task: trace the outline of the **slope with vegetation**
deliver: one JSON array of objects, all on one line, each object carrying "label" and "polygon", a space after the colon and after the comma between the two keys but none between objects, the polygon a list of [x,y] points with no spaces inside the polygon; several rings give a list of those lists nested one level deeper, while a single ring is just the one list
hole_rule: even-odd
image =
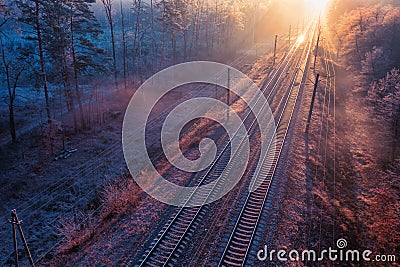
[{"label": "slope with vegetation", "polygon": [[[292,155],[286,177],[287,181],[282,187],[282,200],[273,205],[279,210],[277,222],[270,218],[270,228],[277,228],[276,233],[268,233],[271,238],[269,249],[289,248],[294,249],[311,249],[321,251],[330,247],[335,248],[338,239],[343,238],[348,242],[347,249],[370,250],[376,255],[398,255],[400,248],[400,155],[399,151],[400,73],[399,45],[400,41],[400,6],[398,1],[382,1],[332,0],[329,6],[326,19],[326,27],[321,27],[322,35],[316,69],[322,76],[319,85],[309,134],[304,134],[305,117],[293,140]],[[309,91],[302,106],[304,114],[308,114],[311,96]],[[327,67],[331,61],[335,67],[335,74],[329,74]],[[339,263],[325,261],[319,264],[326,266],[335,266]],[[329,81],[334,81],[331,90],[327,94],[326,87]],[[362,262],[361,266],[379,266]],[[353,266],[349,262],[338,265]]]},{"label": "slope with vegetation", "polygon": [[[399,250],[400,238],[399,225],[400,209],[400,151],[399,147],[400,135],[400,27],[400,5],[398,1],[360,1],[334,0],[331,4],[328,14],[328,22],[331,38],[336,45],[338,67],[342,80],[337,89],[339,91],[338,106],[343,109],[339,112],[338,123],[339,146],[348,152],[341,157],[349,162],[339,169],[344,180],[353,185],[347,193],[353,195],[355,203],[345,204],[352,215],[347,217],[344,221],[349,223],[356,222],[356,227],[348,228],[357,244],[362,248],[368,248],[375,252],[396,254]],[[343,191],[340,197],[350,198]]]}]

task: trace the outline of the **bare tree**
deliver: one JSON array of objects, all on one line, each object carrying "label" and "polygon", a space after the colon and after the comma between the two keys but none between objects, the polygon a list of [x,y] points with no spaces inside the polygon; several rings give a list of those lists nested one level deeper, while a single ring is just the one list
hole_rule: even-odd
[{"label": "bare tree", "polygon": [[[151,25],[151,31],[152,49],[152,56],[155,57],[156,57],[157,53],[156,48],[157,46],[155,32],[154,14],[154,7],[155,5],[154,0],[150,0],[150,13],[151,19],[150,17]],[[153,69],[155,66],[154,65],[153,63]]]},{"label": "bare tree", "polygon": [[[12,140],[14,143],[17,139],[15,120],[15,107],[16,91],[22,74],[25,70],[25,65],[20,57],[15,57],[15,55],[11,56],[6,54],[6,50],[5,46],[3,42],[2,36],[0,33],[1,55],[2,63],[7,86],[8,97],[9,117],[9,128]],[[14,53],[17,51],[11,51]]]},{"label": "bare tree", "polygon": [[138,42],[140,31],[141,14],[142,8],[142,1],[140,0],[134,0],[133,3],[133,9],[136,13],[135,28],[134,32],[133,47],[133,69],[135,69],[136,63],[136,58],[138,54],[138,46],[139,40]]},{"label": "bare tree", "polygon": [[112,47],[113,67],[114,78],[116,90],[118,90],[118,86],[117,69],[116,49],[115,46],[115,35],[114,28],[113,13],[113,9],[112,4],[113,6],[113,0],[101,0],[103,4],[105,11],[108,23],[110,28],[111,42]]},{"label": "bare tree", "polygon": [[400,137],[400,132],[399,128],[400,120],[400,70],[396,69],[392,69],[385,77],[377,82],[372,84],[369,91],[369,98],[375,106],[376,111],[381,120],[387,127],[391,129],[392,143],[391,159],[392,161],[396,158],[398,151],[398,144]]},{"label": "bare tree", "polygon": [[41,73],[42,78],[45,97],[45,107],[48,120],[49,123],[51,123],[51,117],[50,108],[49,97],[46,72],[44,55],[43,46],[40,18],[41,12],[39,0],[35,0],[35,25],[37,37],[39,54],[40,59]]},{"label": "bare tree", "polygon": [[161,14],[162,14],[160,19],[161,23],[161,60],[160,65],[163,66],[165,59],[165,54],[166,56],[165,49],[165,40],[166,24],[167,8],[168,2],[165,1],[167,0],[161,0],[158,4],[159,7],[161,7]]},{"label": "bare tree", "polygon": [[203,1],[199,0],[195,1],[197,2],[193,2],[192,9],[192,17],[193,15],[192,22],[192,29],[191,40],[189,48],[188,55],[190,57],[192,56],[192,52],[193,48],[196,52],[198,48],[199,33],[200,31],[201,19],[201,15],[203,7],[202,5]]},{"label": "bare tree", "polygon": [[83,110],[82,99],[79,86],[78,70],[77,59],[77,54],[75,46],[75,39],[74,22],[74,18],[72,8],[71,6],[70,25],[71,45],[73,64],[74,75],[75,91],[78,102],[80,116],[82,128],[84,129],[85,127],[85,123]]},{"label": "bare tree", "polygon": [[121,21],[121,25],[123,46],[123,71],[124,85],[125,91],[127,88],[127,60],[126,62],[127,54],[127,47],[126,38],[125,23],[125,19],[123,7],[122,0],[120,2]]}]

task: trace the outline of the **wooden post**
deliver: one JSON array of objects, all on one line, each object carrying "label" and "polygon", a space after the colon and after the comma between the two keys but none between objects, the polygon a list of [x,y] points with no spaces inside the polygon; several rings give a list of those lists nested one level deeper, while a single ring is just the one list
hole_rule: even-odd
[{"label": "wooden post", "polygon": [[312,114],[315,100],[317,88],[318,86],[320,74],[317,74],[316,79],[316,83],[315,81],[314,88],[312,98],[311,104],[309,112],[309,114],[306,127],[306,133],[308,133],[310,124],[311,122]]},{"label": "wooden post", "polygon": [[31,266],[33,267],[35,266],[33,260],[27,243],[21,226],[21,222],[19,219],[15,209],[11,211],[11,215],[12,217],[11,222],[13,226],[14,250],[15,248],[16,258],[16,266],[18,267],[19,265],[18,252],[18,248],[16,234],[16,229],[14,228],[18,227],[19,233],[21,238]]},{"label": "wooden post", "polygon": [[13,234],[13,240],[15,255],[15,266],[18,267],[19,267],[19,262],[18,247],[17,236],[16,229],[16,225],[14,221],[13,212],[11,214],[11,219]]}]

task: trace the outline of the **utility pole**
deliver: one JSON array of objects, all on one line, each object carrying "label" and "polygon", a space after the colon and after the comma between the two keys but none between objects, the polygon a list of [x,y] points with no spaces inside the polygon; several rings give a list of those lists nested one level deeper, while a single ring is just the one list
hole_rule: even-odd
[{"label": "utility pole", "polygon": [[[290,23],[289,28],[289,47],[291,44],[291,29],[292,25]],[[290,50],[290,47],[289,48]]]},{"label": "utility pole", "polygon": [[28,246],[24,235],[22,229],[21,225],[22,221],[20,221],[17,214],[15,209],[11,211],[11,218],[10,223],[12,224],[13,234],[13,241],[15,252],[15,261],[16,259],[15,265],[16,267],[20,267],[19,266],[18,245],[17,238],[16,228],[18,227],[18,230],[21,238],[31,266],[33,267],[35,266],[32,257]]},{"label": "utility pole", "polygon": [[309,114],[306,126],[306,133],[308,133],[310,124],[311,122],[312,114],[315,100],[316,96],[316,93],[319,81],[320,74],[318,73],[316,77],[316,81],[315,81],[313,93],[312,98],[311,104],[309,112]]},{"label": "utility pole", "polygon": [[228,87],[227,96],[227,120],[229,120],[230,110],[230,94],[231,78],[231,71],[229,67],[228,69],[228,82],[227,89]]},{"label": "utility pole", "polygon": [[278,35],[276,35],[275,38],[274,53],[273,61],[273,65],[275,65],[276,61],[276,55],[277,47]]},{"label": "utility pole", "polygon": [[317,42],[315,52],[314,64],[313,67],[315,73],[316,67],[316,63],[318,54],[319,46],[320,37],[321,31],[319,31]]},{"label": "utility pole", "polygon": [[258,4],[255,4],[254,8],[253,19],[253,29],[252,33],[253,45],[255,45],[256,41],[255,39],[256,25],[257,12]]}]

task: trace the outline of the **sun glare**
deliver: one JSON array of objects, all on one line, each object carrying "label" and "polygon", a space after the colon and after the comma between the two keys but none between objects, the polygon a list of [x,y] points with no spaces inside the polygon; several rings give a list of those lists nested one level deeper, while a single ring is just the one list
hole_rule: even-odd
[{"label": "sun glare", "polygon": [[326,7],[329,1],[330,0],[304,0],[307,6],[310,9],[314,10],[319,12],[324,10]]},{"label": "sun glare", "polygon": [[305,37],[306,36],[302,35],[300,36],[299,36],[297,40],[298,44],[300,44],[304,42],[305,38]]}]

